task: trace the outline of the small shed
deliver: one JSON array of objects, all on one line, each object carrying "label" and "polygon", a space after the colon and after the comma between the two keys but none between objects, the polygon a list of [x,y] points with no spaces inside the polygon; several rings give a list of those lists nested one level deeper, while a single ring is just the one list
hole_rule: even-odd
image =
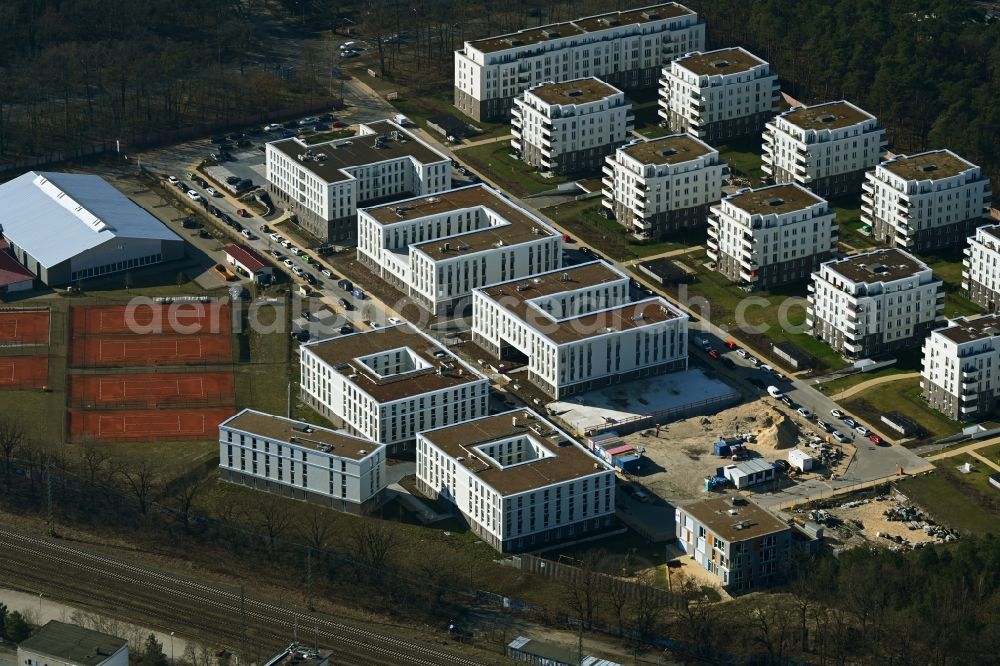
[{"label": "small shed", "polygon": [[802,472],[804,472],[812,470],[815,464],[815,460],[809,453],[797,448],[789,451],[788,456],[788,461],[790,466]]},{"label": "small shed", "polygon": [[775,476],[775,469],[767,461],[758,458],[726,466],[723,475],[739,489],[773,480]]},{"label": "small shed", "polygon": [[660,258],[639,262],[639,270],[661,285],[682,284],[687,284],[694,281],[694,272],[684,265],[666,258]]},{"label": "small shed", "polygon": [[35,275],[21,264],[4,249],[0,249],[0,293],[8,293],[32,289]]},{"label": "small shed", "polygon": [[234,244],[226,247],[225,252],[228,263],[234,266],[239,273],[251,278],[259,284],[267,284],[273,280],[273,265],[252,248],[242,245]]},{"label": "small shed", "polygon": [[794,343],[787,341],[772,344],[772,351],[775,357],[786,367],[797,371],[813,368],[814,360],[810,354]]}]

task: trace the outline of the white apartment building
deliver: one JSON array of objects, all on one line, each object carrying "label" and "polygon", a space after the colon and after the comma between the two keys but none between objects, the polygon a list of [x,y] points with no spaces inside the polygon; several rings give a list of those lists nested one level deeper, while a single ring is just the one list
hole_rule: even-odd
[{"label": "white apartment building", "polygon": [[684,133],[653,139],[635,139],[606,158],[603,170],[602,204],[607,215],[614,218],[639,239],[658,239],[681,230],[705,226],[710,206],[721,199],[724,179],[729,169],[714,148],[688,134]]},{"label": "white apartment building", "polygon": [[742,48],[735,47],[706,52],[695,51],[673,60],[662,72],[659,106],[659,114],[663,122],[676,132],[689,132],[706,142],[714,144],[745,136],[759,134],[770,119],[777,113],[780,96],[778,77],[769,64]]},{"label": "white apartment building", "polygon": [[409,324],[402,324],[300,345],[300,386],[302,400],[328,418],[340,423],[353,434],[388,445],[390,452],[400,452],[414,441],[418,432],[482,416],[488,412],[489,382],[486,378],[441,345]]},{"label": "white apartment building", "polygon": [[532,410],[524,409],[480,418],[419,433],[416,450],[417,484],[422,492],[433,498],[441,497],[453,503],[477,535],[500,552],[514,552],[537,549],[545,545],[606,532],[615,526],[615,479],[613,470],[569,436]]},{"label": "white apartment building", "polygon": [[603,262],[598,261],[473,290],[473,340],[503,361],[528,365],[528,379],[555,399],[599,387],[686,368],[688,315],[658,297],[629,302],[629,277]]},{"label": "white apartment building", "polygon": [[956,420],[981,420],[991,415],[997,407],[1000,396],[1000,316],[990,314],[973,318],[963,317],[950,321],[946,327],[934,331],[924,340],[921,379],[923,394],[933,408]]},{"label": "white apartment building", "polygon": [[865,173],[879,165],[881,153],[887,142],[884,129],[879,125],[875,117],[847,101],[835,101],[811,106],[797,106],[780,114],[766,124],[763,136],[763,159],[762,170],[776,183],[797,183],[825,197],[860,192]]},{"label": "white apartment building", "polygon": [[359,210],[358,258],[375,273],[413,298],[435,315],[449,315],[464,311],[471,303],[471,293],[474,288],[555,269],[561,267],[562,235],[528,211],[514,204],[491,188],[480,184],[413,199]]},{"label": "white apartment building", "polygon": [[250,409],[244,409],[219,425],[220,478],[252,488],[315,503],[349,513],[367,514],[381,503],[381,494],[386,485],[386,461],[384,445],[345,433],[299,421]]},{"label": "white apartment building", "polygon": [[476,120],[490,121],[504,118],[511,107],[513,98],[528,88],[546,81],[560,82],[593,76],[619,88],[651,88],[655,86],[662,64],[679,55],[704,48],[705,26],[694,11],[675,3],[664,3],[642,8],[607,13],[566,22],[525,29],[514,33],[466,42],[455,54],[454,103],[458,109]]},{"label": "white apartment building", "polygon": [[985,223],[989,213],[991,194],[989,180],[979,168],[948,150],[936,150],[909,156],[899,155],[882,163],[873,171],[868,173],[863,187],[861,220],[871,228],[873,236],[884,244],[918,252],[960,244],[978,226]]},{"label": "white apartment building", "polygon": [[943,322],[944,289],[941,281],[924,262],[896,247],[864,253],[826,262],[813,275],[809,289],[806,325],[810,327],[813,335],[847,358],[858,359],[917,346],[926,335]]},{"label": "white apartment building", "polygon": [[271,195],[295,212],[301,225],[323,241],[352,241],[356,235],[356,210],[360,206],[451,189],[451,160],[391,120],[385,120],[366,124],[359,124],[356,136],[310,145],[298,137],[268,142],[265,149],[267,178]]},{"label": "white apartment building", "polygon": [[627,141],[634,126],[630,103],[621,91],[593,77],[559,83],[547,82],[534,86],[515,98],[511,114],[512,135],[511,148],[521,159],[542,171],[560,175],[597,169],[614,149]]},{"label": "white apartment building", "polygon": [[747,289],[763,289],[807,279],[810,273],[835,250],[838,235],[834,212],[825,200],[797,184],[783,184],[754,189],[746,189],[726,197],[710,209],[708,224],[708,255],[716,270]]},{"label": "white apartment building", "polygon": [[1000,225],[992,224],[977,228],[974,235],[968,238],[968,245],[964,250],[962,281],[962,288],[973,302],[988,311],[995,312],[1000,308]]}]

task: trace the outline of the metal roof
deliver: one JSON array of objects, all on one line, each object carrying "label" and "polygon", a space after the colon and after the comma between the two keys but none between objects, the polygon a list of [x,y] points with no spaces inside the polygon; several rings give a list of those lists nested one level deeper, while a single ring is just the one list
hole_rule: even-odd
[{"label": "metal roof", "polygon": [[0,186],[0,224],[4,236],[23,249],[44,266],[50,267],[65,261],[83,252],[111,242],[131,239],[177,241],[182,240],[156,218],[137,205],[98,175],[30,171]]},{"label": "metal roof", "polygon": [[128,645],[127,640],[74,625],[52,620],[45,625],[34,635],[18,644],[20,650],[42,655],[62,661],[83,666],[97,666]]}]

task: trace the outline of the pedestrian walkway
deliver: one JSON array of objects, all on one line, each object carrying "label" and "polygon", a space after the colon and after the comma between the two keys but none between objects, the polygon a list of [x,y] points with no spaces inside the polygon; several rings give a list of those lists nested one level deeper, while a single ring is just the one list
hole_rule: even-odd
[{"label": "pedestrian walkway", "polygon": [[919,378],[922,375],[918,372],[903,373],[874,378],[860,383],[836,394],[830,396],[830,398],[837,401],[845,399],[874,386],[886,383],[915,378]]},{"label": "pedestrian walkway", "polygon": [[929,456],[926,459],[933,462],[951,457],[967,454],[979,460],[996,471],[1000,471],[1000,465],[995,462],[991,461],[979,453],[978,450],[995,444],[1000,443],[1000,438],[993,438]]},{"label": "pedestrian walkway", "polygon": [[634,265],[643,262],[662,258],[666,258],[683,255],[699,251],[705,249],[700,244],[688,247],[684,247],[654,255],[651,255],[627,261],[625,265]]},{"label": "pedestrian walkway", "polygon": [[477,146],[506,141],[508,141],[513,138],[511,134],[507,134],[502,136],[479,140],[477,141],[464,142],[456,149],[460,150]]}]

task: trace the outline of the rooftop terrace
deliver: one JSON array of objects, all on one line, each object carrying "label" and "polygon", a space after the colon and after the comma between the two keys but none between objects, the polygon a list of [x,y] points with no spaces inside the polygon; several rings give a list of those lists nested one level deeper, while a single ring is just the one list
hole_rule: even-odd
[{"label": "rooftop terrace", "polygon": [[948,150],[936,150],[913,155],[899,155],[885,162],[881,166],[888,171],[906,180],[931,180],[956,176],[976,166]]},{"label": "rooftop terrace", "polygon": [[845,101],[835,101],[817,105],[800,107],[783,113],[780,117],[793,125],[805,130],[839,129],[874,119],[872,115]]},{"label": "rooftop terrace", "polygon": [[928,268],[927,264],[897,248],[888,248],[855,255],[823,264],[853,283],[870,283],[894,281],[912,276]]},{"label": "rooftop terrace", "polygon": [[740,47],[733,47],[707,52],[698,52],[678,58],[674,62],[696,75],[726,75],[747,71],[767,63]]},{"label": "rooftop terrace", "polygon": [[810,191],[795,184],[781,184],[756,189],[732,195],[724,199],[734,206],[752,215],[778,215],[803,210],[825,200]]},{"label": "rooftop terrace", "polygon": [[644,164],[650,165],[667,164],[677,164],[685,162],[716,152],[715,149],[686,133],[682,133],[649,140],[641,140],[626,146],[621,149],[624,153]]}]

